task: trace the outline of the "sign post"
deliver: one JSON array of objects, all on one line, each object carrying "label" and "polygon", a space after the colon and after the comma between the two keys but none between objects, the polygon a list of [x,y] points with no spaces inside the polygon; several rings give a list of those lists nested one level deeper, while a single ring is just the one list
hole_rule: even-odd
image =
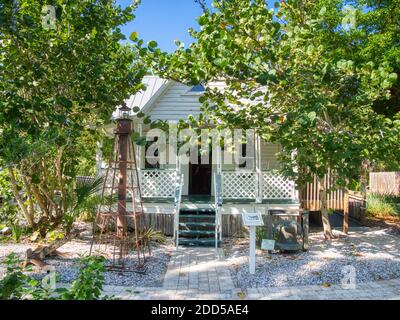
[{"label": "sign post", "polygon": [[253,213],[243,212],[242,215],[243,222],[245,226],[249,227],[250,236],[249,241],[250,241],[249,246],[249,270],[250,274],[255,274],[256,260],[256,227],[258,226],[262,226],[264,225],[261,213],[259,212]]}]

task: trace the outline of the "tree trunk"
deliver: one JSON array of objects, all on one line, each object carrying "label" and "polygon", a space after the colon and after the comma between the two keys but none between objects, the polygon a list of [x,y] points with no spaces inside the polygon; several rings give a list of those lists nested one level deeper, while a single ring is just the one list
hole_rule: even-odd
[{"label": "tree trunk", "polygon": [[32,192],[36,200],[45,216],[50,220],[51,216],[46,203],[45,202],[37,187],[36,186],[32,184],[31,186]]},{"label": "tree trunk", "polygon": [[63,169],[62,159],[64,151],[64,147],[60,147],[59,149],[58,147],[57,157],[55,163],[56,175],[58,183],[60,189],[59,189],[61,196],[61,200],[59,206],[59,210],[55,211],[57,212],[57,217],[61,217],[66,210],[66,197],[64,188]]},{"label": "tree trunk", "polygon": [[29,248],[26,252],[25,265],[31,263],[36,265],[41,268],[46,265],[43,261],[46,257],[57,251],[57,249],[64,245],[66,243],[80,235],[84,230],[82,229],[75,229],[63,238],[55,241],[55,242],[46,246],[39,246],[33,250]]},{"label": "tree trunk", "polygon": [[349,228],[349,190],[346,188],[345,187],[344,194],[344,207],[343,226],[343,232],[346,234],[348,234]]},{"label": "tree trunk", "polygon": [[13,167],[9,167],[8,172],[10,177],[12,189],[14,196],[26,220],[30,227],[34,227],[35,225],[33,216],[30,214],[28,210],[20,196],[18,189]]},{"label": "tree trunk", "polygon": [[327,240],[330,240],[334,238],[329,220],[329,216],[327,202],[327,192],[325,188],[324,179],[322,179],[318,178],[319,187],[320,207],[321,214],[323,227],[324,231],[324,235]]},{"label": "tree trunk", "polygon": [[29,206],[28,205],[29,210],[28,211],[30,216],[33,217],[34,217],[35,212],[33,199],[32,195],[32,191],[30,187],[30,185],[27,178],[24,176],[22,176],[22,179],[25,185],[26,190],[28,198]]},{"label": "tree trunk", "polygon": [[369,172],[370,164],[369,160],[364,159],[361,165],[360,172],[360,191],[363,195],[364,199],[366,196],[367,188]]}]

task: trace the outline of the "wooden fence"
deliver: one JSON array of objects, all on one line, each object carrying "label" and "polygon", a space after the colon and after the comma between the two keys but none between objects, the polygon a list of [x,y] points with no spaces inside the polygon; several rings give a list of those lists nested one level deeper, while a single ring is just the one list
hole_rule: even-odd
[{"label": "wooden fence", "polygon": [[350,217],[360,222],[364,222],[365,218],[366,202],[366,200],[361,193],[352,191],[349,191],[349,217]]},{"label": "wooden fence", "polygon": [[[313,182],[309,183],[299,191],[299,198],[301,207],[310,211],[319,211],[320,209],[319,184],[316,176],[315,175]],[[328,208],[335,210],[346,210],[347,205],[346,192],[341,189],[335,191],[329,192],[327,195]],[[324,180],[325,189],[329,189],[333,187],[335,183],[329,172],[325,177]]]},{"label": "wooden fence", "polygon": [[371,192],[380,194],[400,196],[400,172],[371,172],[369,176],[369,189]]},{"label": "wooden fence", "polygon": [[168,236],[172,236],[173,235],[174,227],[174,214],[152,214],[146,213],[144,216],[145,223],[146,227],[150,227],[154,229],[155,230],[160,231],[164,234]]}]

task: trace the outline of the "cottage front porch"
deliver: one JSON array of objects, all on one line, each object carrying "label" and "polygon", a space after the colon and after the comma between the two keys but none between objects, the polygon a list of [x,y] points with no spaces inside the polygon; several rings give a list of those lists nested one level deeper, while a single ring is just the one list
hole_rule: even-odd
[{"label": "cottage front porch", "polygon": [[[180,165],[175,169],[138,169],[142,198],[147,224],[155,229],[179,239],[180,234],[201,236],[205,235],[208,243],[221,241],[222,237],[235,235],[243,233],[241,213],[246,212],[259,212],[264,215],[268,214],[269,210],[285,210],[298,209],[300,206],[294,182],[279,174],[275,171],[241,170],[226,170],[216,169],[210,182],[211,186],[211,195],[182,195],[185,179],[184,174],[180,169]],[[106,185],[113,185],[112,178]]]},{"label": "cottage front porch", "polygon": [[[137,146],[136,157],[138,177],[143,205],[143,209],[147,218],[147,224],[167,234],[173,234],[178,243],[181,234],[190,235],[207,235],[209,241],[220,242],[223,236],[231,236],[242,232],[243,228],[241,216],[242,212],[259,212],[264,215],[268,214],[270,209],[279,210],[288,210],[300,208],[297,189],[294,182],[278,173],[279,163],[275,158],[276,146],[263,143],[259,136],[253,131],[255,143],[246,143],[246,156],[242,151],[224,151],[218,143],[209,154],[209,161],[203,162],[198,151],[194,150],[198,154],[199,162],[195,163],[185,158],[188,154],[175,153],[163,155],[168,148],[159,149],[156,157],[157,165],[148,163],[148,157],[145,147]],[[119,184],[110,176],[107,185],[111,186]],[[135,185],[130,180],[127,176],[127,185]],[[238,159],[234,158],[234,153],[243,155]],[[243,164],[240,159],[244,160]]]},{"label": "cottage front porch", "polygon": [[240,235],[243,231],[241,212],[260,212],[266,215],[270,209],[280,210],[295,209],[299,208],[298,194],[295,188],[294,182],[289,180],[275,172],[269,171],[262,172],[237,170],[233,171],[215,171],[212,183],[212,195],[182,195],[184,176],[179,170],[165,169],[141,169],[139,173],[144,208],[149,225],[168,234],[173,234],[178,244],[189,244],[218,245],[224,236]]},{"label": "cottage front porch", "polygon": [[246,171],[242,170],[228,171],[221,170],[214,173],[214,178],[211,183],[212,195],[182,195],[183,183],[184,180],[183,175],[179,170],[167,169],[141,169],[139,175],[140,179],[142,196],[146,211],[150,213],[158,213],[158,211],[153,211],[154,206],[171,207],[173,213],[177,204],[181,208],[214,208],[218,206],[222,207],[222,213],[233,214],[242,212],[234,212],[228,208],[250,207],[267,208],[273,207],[292,208],[299,208],[298,194],[294,182],[273,171]]}]

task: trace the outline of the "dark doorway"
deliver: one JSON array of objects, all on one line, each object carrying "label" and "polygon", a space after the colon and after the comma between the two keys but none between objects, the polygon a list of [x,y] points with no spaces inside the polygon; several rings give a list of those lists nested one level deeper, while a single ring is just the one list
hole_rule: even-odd
[{"label": "dark doorway", "polygon": [[212,166],[211,161],[212,157],[210,152],[210,160],[208,164],[201,164],[201,159],[200,155],[198,159],[198,164],[194,164],[190,163],[189,166],[189,195],[211,195]]}]

